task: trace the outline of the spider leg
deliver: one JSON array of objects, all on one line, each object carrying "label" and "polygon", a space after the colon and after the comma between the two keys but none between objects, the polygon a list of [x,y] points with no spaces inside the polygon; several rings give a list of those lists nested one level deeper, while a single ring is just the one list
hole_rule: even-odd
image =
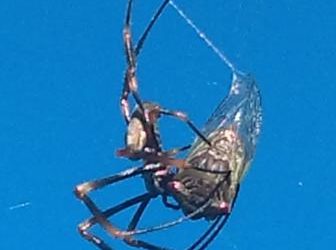
[{"label": "spider leg", "polygon": [[199,207],[194,211],[185,216],[181,216],[181,217],[175,220],[156,226],[150,227],[143,229],[139,229],[127,232],[126,234],[129,236],[132,236],[140,234],[144,234],[150,232],[158,231],[164,229],[177,225],[198,215],[202,213],[211,203],[211,199],[215,193],[230,175],[230,171],[221,179],[223,180],[219,181],[212,191],[209,194],[201,206]]},{"label": "spider leg", "polygon": [[[77,197],[84,202],[91,212],[97,207],[95,205],[87,195],[91,191],[98,189],[111,184],[131,177],[137,175],[144,173],[148,168],[159,169],[160,165],[155,166],[151,164],[150,166],[138,167],[126,170],[118,174],[96,180],[83,183],[84,184],[77,185],[74,192]],[[101,239],[93,235],[87,231],[91,226],[97,222],[97,218],[92,218],[79,225],[79,231],[81,235],[89,241],[92,242],[103,250],[108,249]],[[102,217],[109,216],[135,203],[140,201],[133,202],[129,201],[130,205],[127,205],[128,203],[117,206],[103,213]]]},{"label": "spider leg", "polygon": [[[225,225],[231,213],[230,213],[226,215],[221,217],[222,220],[221,220],[220,224],[216,227],[212,233],[212,235],[202,244],[198,250],[205,250],[209,245],[215,238],[219,233]],[[204,239],[206,238],[205,236]]]},{"label": "spider leg", "polygon": [[120,149],[119,148],[116,152],[116,155],[119,157],[130,158],[134,158],[146,160],[152,159],[152,158],[157,156],[158,157],[158,161],[160,161],[161,158],[168,157],[172,157],[184,151],[189,149],[191,146],[192,145],[189,145],[181,147],[177,148],[174,148],[166,151],[160,152],[148,152],[144,150],[139,152],[131,152],[128,147]]},{"label": "spider leg", "polygon": [[169,2],[171,0],[164,0],[155,13],[149,23],[142,35],[138,41],[135,48],[134,52],[137,57],[143,47],[145,41],[153,26],[156,22],[162,13],[164,9]]},{"label": "spider leg", "polygon": [[133,217],[130,223],[129,224],[127,229],[128,231],[133,230],[135,229],[145,209],[148,205],[150,201],[153,197],[148,197],[148,198],[143,200],[140,205]]},{"label": "spider leg", "polygon": [[94,190],[96,190],[102,188],[106,186],[134,176],[142,174],[146,172],[161,170],[166,168],[166,167],[159,164],[151,164],[143,166],[131,168],[123,171],[117,174],[99,179],[97,180],[90,181],[80,184],[76,186],[74,192],[76,196],[80,199],[84,195]]},{"label": "spider leg", "polygon": [[174,148],[163,152],[164,155],[170,156],[174,156],[180,153],[181,152],[182,152],[191,148],[191,145],[187,145],[187,146],[180,147],[178,148]]},{"label": "spider leg", "polygon": [[[92,218],[88,219],[78,225],[78,230],[82,237],[91,242],[95,245],[100,249],[105,250],[109,250],[111,249],[102,239],[95,235],[89,232],[89,229],[97,223],[96,217],[90,217]],[[105,218],[107,218],[129,207],[141,202],[141,205],[147,202],[147,204],[152,197],[154,196],[148,193],[145,193],[145,194],[137,196],[137,197],[130,199],[104,211],[102,213]]]},{"label": "spider leg", "polygon": [[[131,231],[135,229],[140,219],[143,214],[145,209],[148,205],[151,199],[152,198],[148,198],[141,202],[141,203],[133,217],[128,226],[127,231]],[[133,245],[134,240],[130,240],[127,236],[124,240],[127,244],[132,245]]]},{"label": "spider leg", "polygon": [[[155,197],[151,194],[136,197],[106,211],[100,211],[100,210],[87,194],[92,191],[125,179],[148,172],[165,169],[165,167],[160,164],[150,164],[142,167],[136,167],[123,171],[118,174],[92,181],[86,182],[77,186],[76,187],[74,193],[88,208],[94,217],[86,221],[79,226],[79,231],[83,237],[94,244],[102,250],[111,250],[111,248],[98,237],[87,231],[93,224],[98,223],[112,236],[123,239],[128,245],[141,248],[140,247],[151,250],[161,250],[165,249],[155,246],[143,241],[134,239],[130,236],[126,235],[127,231],[120,230],[108,222],[107,218],[113,214],[139,202],[146,203],[146,200]],[[135,227],[138,222],[145,207],[142,204],[134,216],[129,226],[131,228]]]},{"label": "spider leg", "polygon": [[122,92],[120,99],[120,104],[123,115],[127,124],[129,123],[130,119],[130,110],[128,102],[128,97],[130,92],[131,92],[138,106],[144,111],[143,103],[138,92],[138,88],[136,76],[136,57],[140,52],[149,33],[153,26],[156,22],[166,6],[169,2],[169,0],[166,0],[163,2],[155,13],[139,40],[135,48],[132,43],[132,36],[130,24],[131,20],[131,12],[133,0],[129,0],[127,6],[124,28],[123,33],[126,59],[128,66],[124,78],[124,84]]},{"label": "spider leg", "polygon": [[130,92],[135,93],[134,96],[136,101],[143,111],[143,106],[141,101],[137,93],[137,80],[135,75],[136,67],[136,55],[134,54],[134,50],[132,42],[132,37],[130,25],[132,4],[133,0],[129,0],[127,6],[126,16],[125,21],[123,32],[124,45],[127,64],[128,64],[124,79],[124,84],[120,100],[120,104],[122,112],[125,118],[127,125],[130,120],[130,111],[127,99]]},{"label": "spider leg", "polygon": [[190,219],[195,216],[196,216],[204,211],[205,208],[210,205],[211,201],[208,199],[203,205],[191,213],[185,216],[181,216],[181,217],[175,220],[156,226],[146,228],[142,229],[139,229],[127,232],[126,234],[130,236],[149,233],[149,232],[153,232],[168,228],[175,226],[185,221]]},{"label": "spider leg", "polygon": [[198,237],[200,238],[196,240],[191,246],[186,249],[187,250],[195,250],[195,249],[201,242],[205,240],[208,236],[214,229],[218,224],[220,222],[221,216],[218,216],[218,218],[216,218],[215,222],[213,222],[209,228],[202,234],[202,236]]},{"label": "spider leg", "polygon": [[[136,58],[140,52],[147,37],[150,31],[169,2],[169,0],[164,0],[158,9],[155,13],[139,40],[135,48],[134,47],[132,41],[132,36],[130,23],[131,21],[131,13],[133,1],[129,0],[127,6],[126,16],[125,21],[123,33],[126,58],[128,66],[124,78],[124,84],[122,92],[120,99],[120,104],[123,115],[127,124],[129,123],[130,119],[130,110],[128,101],[128,97],[131,92],[137,104],[143,112],[144,110],[143,103],[138,91],[138,87],[136,75]],[[198,136],[210,146],[212,145],[207,139],[200,131],[192,122],[187,115],[181,112],[162,109],[160,113],[163,114],[173,116],[181,120],[187,124]]]},{"label": "spider leg", "polygon": [[[148,201],[152,198],[154,198],[153,195],[149,194],[150,193],[146,193],[144,194],[143,194],[123,202],[104,211],[101,213],[107,218],[108,218],[115,214],[120,212],[121,211],[138,203]],[[92,217],[79,224],[79,230],[80,232],[85,231],[89,229],[97,223],[96,217]]]},{"label": "spider leg", "polygon": [[112,248],[108,245],[99,237],[94,235],[88,231],[84,230],[86,231],[79,231],[82,237],[88,241],[92,243],[97,247],[102,250],[113,250],[113,248]]},{"label": "spider leg", "polygon": [[210,146],[211,146],[211,144],[209,140],[205,137],[201,131],[197,128],[186,114],[180,111],[175,111],[161,108],[159,112],[160,112],[160,114],[171,116],[176,118],[187,124],[191,129],[195,133],[206,143]]},{"label": "spider leg", "polygon": [[[199,249],[200,250],[205,250],[208,246],[215,238],[219,233],[225,225],[231,214],[231,212],[230,212],[223,217],[221,222],[220,223],[213,232],[211,236],[205,241]],[[236,195],[233,200],[231,207],[231,211],[232,211],[238,196],[240,185],[238,184],[237,186]],[[202,238],[205,239],[206,237]]]},{"label": "spider leg", "polygon": [[[80,199],[84,202],[96,219],[96,220],[110,235],[123,240],[129,245],[134,247],[143,248],[151,250],[163,250],[163,248],[158,247],[143,241],[135,239],[130,236],[126,235],[127,231],[124,231],[120,230],[114,226],[110,223],[108,221],[104,215],[91,199],[90,197],[85,194]],[[104,248],[100,248],[104,250],[106,249]]]},{"label": "spider leg", "polygon": [[125,75],[124,78],[124,83],[121,96],[120,99],[120,106],[122,114],[127,125],[128,125],[131,119],[130,110],[129,104],[127,100],[129,95],[130,89],[129,90],[129,86],[127,83],[127,75]]},{"label": "spider leg", "polygon": [[[138,156],[142,159],[149,162],[156,162],[160,165],[162,170],[166,170],[166,171],[170,168],[174,166],[180,169],[192,168],[198,171],[207,173],[216,174],[223,174],[227,175],[231,174],[231,170],[216,170],[206,169],[194,166],[191,165],[187,163],[185,159],[174,158],[167,155],[166,155],[164,151],[163,154],[151,153],[141,152],[136,155]],[[127,157],[134,156],[134,154],[128,154],[130,153],[126,150],[118,150],[117,153],[118,156]]]},{"label": "spider leg", "polygon": [[143,159],[148,161],[151,162],[158,162],[166,167],[165,171],[169,171],[170,167],[175,167],[179,169],[186,169],[191,168],[198,171],[206,173],[215,174],[223,174],[226,176],[230,175],[232,171],[230,170],[218,170],[206,169],[199,167],[193,166],[190,164],[184,159],[175,158],[162,154],[164,155],[152,154],[148,154],[145,156],[143,156]]}]

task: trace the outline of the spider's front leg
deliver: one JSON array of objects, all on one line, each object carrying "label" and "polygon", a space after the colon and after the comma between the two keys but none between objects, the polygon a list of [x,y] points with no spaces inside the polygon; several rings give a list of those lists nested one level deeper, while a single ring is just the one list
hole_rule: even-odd
[{"label": "spider's front leg", "polygon": [[124,27],[123,32],[124,45],[126,60],[128,66],[124,78],[124,84],[122,92],[120,99],[120,104],[122,112],[127,124],[128,124],[131,118],[130,115],[130,110],[128,101],[128,97],[131,92],[135,99],[138,106],[144,111],[142,101],[138,93],[138,88],[136,74],[136,56],[133,45],[131,29],[130,25],[131,17],[132,1],[130,0],[128,3],[127,10]]},{"label": "spider's front leg", "polygon": [[124,84],[122,92],[120,99],[120,106],[125,120],[127,124],[130,120],[130,110],[128,101],[128,97],[131,92],[137,104],[143,111],[144,109],[142,103],[143,103],[138,92],[138,88],[136,74],[136,59],[140,52],[148,35],[161,14],[169,2],[169,0],[164,0],[155,13],[150,22],[143,33],[135,47],[133,46],[131,29],[130,24],[131,20],[132,0],[128,0],[126,15],[123,33],[124,47],[125,51],[126,61],[128,66],[124,78]]}]

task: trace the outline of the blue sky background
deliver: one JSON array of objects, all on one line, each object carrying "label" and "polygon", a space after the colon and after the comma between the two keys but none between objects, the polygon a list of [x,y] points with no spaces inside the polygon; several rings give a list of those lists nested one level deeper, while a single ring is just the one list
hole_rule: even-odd
[{"label": "blue sky background", "polygon": [[[1,0],[0,5],[0,195],[0,249],[18,250],[71,249],[95,249],[77,234],[76,225],[90,214],[72,194],[73,187],[80,182],[116,173],[138,163],[115,158],[115,150],[123,146],[124,123],[120,115],[118,102],[125,65],[121,36],[126,0],[81,1]],[[335,1],[256,0],[252,1],[197,1],[175,0],[179,5],[214,42],[241,70],[253,73],[259,84],[263,99],[264,121],[261,136],[253,166],[244,182],[233,214],[225,228],[210,249],[305,250],[336,248],[335,228],[336,216],[335,210],[336,198],[334,183],[336,174],[335,157],[335,100],[336,30]],[[226,67],[205,45],[170,6],[153,30],[139,59],[138,75],[141,95],[148,100],[157,101],[166,107],[186,111],[200,128],[216,105],[226,94],[229,86],[230,74]],[[147,237],[154,242],[181,249],[204,229],[205,222],[195,222]],[[100,207],[107,207],[144,190],[140,178],[93,194]],[[189,144],[195,136],[180,123],[167,118],[161,121],[163,141],[166,148]],[[160,1],[136,0],[134,8],[134,36],[138,37]],[[146,214],[143,225],[152,225],[181,214],[164,208],[158,200]],[[123,244],[109,238],[111,245],[118,249],[127,249]],[[125,222],[130,213],[115,217],[115,223]],[[25,202],[31,204],[20,208],[12,207]],[[105,236],[100,229],[95,231]]]}]

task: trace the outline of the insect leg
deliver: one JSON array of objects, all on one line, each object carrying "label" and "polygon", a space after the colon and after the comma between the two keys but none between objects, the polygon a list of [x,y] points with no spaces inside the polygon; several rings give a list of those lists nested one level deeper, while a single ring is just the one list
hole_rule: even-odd
[{"label": "insect leg", "polygon": [[172,209],[177,210],[181,209],[180,205],[176,204],[173,204],[168,201],[168,196],[166,195],[162,195],[162,201],[165,206]]}]

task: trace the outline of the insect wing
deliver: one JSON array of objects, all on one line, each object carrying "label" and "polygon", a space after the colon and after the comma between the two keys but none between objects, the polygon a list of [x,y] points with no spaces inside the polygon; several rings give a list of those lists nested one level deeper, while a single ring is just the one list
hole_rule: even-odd
[{"label": "insect wing", "polygon": [[[252,158],[254,154],[257,138],[260,132],[261,122],[261,97],[255,80],[251,75],[235,72],[233,75],[231,86],[229,93],[217,107],[206,123],[203,132],[207,137],[215,130],[234,127],[238,135],[244,144],[246,156],[246,161],[249,162]],[[197,147],[200,142],[201,144],[201,139],[198,138],[194,146]]]}]

